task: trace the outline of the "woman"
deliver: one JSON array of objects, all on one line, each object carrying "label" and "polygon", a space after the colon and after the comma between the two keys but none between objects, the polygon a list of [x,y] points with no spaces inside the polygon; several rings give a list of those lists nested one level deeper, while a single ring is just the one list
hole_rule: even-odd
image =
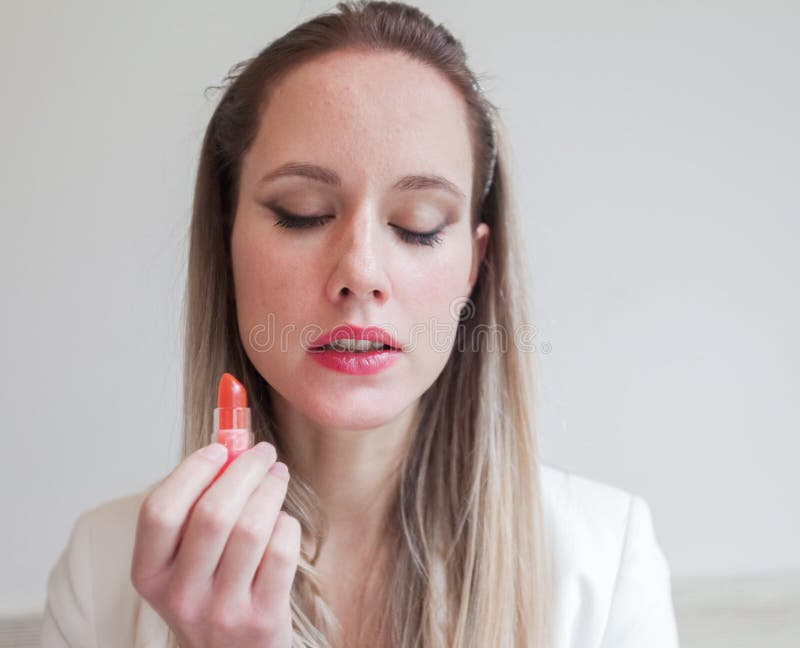
[{"label": "woman", "polygon": [[[227,647],[351,646],[588,647],[677,646],[667,564],[653,534],[649,508],[640,497],[539,464],[533,428],[531,355],[516,335],[529,324],[524,269],[495,109],[482,94],[459,42],[415,8],[397,3],[347,3],[296,28],[235,70],[205,134],[195,192],[187,290],[184,424],[184,460],[163,480],[142,492],[82,514],[49,581],[43,645]],[[257,446],[239,457],[216,482],[222,459],[207,442],[216,383],[224,371],[241,378],[250,396]],[[313,361],[314,349],[297,333],[313,326],[326,333],[378,325],[394,348],[388,365],[354,374]]]}]

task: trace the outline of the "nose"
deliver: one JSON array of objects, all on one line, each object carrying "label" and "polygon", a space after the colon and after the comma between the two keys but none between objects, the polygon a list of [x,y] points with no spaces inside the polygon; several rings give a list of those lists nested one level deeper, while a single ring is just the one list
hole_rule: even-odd
[{"label": "nose", "polygon": [[339,223],[342,233],[331,252],[334,258],[334,268],[330,276],[326,292],[330,300],[335,303],[360,302],[381,305],[390,298],[391,287],[380,249],[380,226],[376,219],[366,214],[357,214],[349,218],[345,218]]}]

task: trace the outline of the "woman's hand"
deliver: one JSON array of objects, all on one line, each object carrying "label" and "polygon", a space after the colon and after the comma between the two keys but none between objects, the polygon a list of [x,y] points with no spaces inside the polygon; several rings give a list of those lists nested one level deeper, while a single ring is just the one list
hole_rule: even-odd
[{"label": "woman's hand", "polygon": [[274,446],[261,442],[235,459],[218,479],[212,481],[226,458],[225,446],[212,444],[195,452],[182,461],[144,500],[139,513],[130,577],[135,588],[165,620],[175,634],[181,648],[289,648],[292,643],[290,592],[299,558],[301,531],[299,522],[280,510],[286,493],[289,476],[285,465],[277,461]]}]

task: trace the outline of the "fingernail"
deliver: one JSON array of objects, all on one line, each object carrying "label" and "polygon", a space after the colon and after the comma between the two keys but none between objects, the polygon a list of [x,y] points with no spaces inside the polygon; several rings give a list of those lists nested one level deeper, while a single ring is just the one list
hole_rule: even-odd
[{"label": "fingernail", "polygon": [[289,475],[289,471],[287,465],[281,462],[277,462],[270,468],[269,472],[276,476],[284,479],[288,479]]},{"label": "fingernail", "polygon": [[200,450],[200,454],[213,461],[218,461],[227,456],[227,448],[223,445],[219,443],[213,443]]},{"label": "fingernail", "polygon": [[269,458],[274,458],[276,453],[274,447],[270,444],[265,441],[261,441],[254,446],[254,450],[260,453]]}]

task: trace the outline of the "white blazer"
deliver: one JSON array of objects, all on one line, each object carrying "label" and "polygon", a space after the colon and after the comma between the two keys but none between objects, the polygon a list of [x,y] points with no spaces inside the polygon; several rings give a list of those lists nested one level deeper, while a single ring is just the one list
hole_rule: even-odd
[{"label": "white blazer", "polygon": [[[678,641],[668,564],[655,536],[649,505],[638,495],[550,466],[542,465],[542,493],[545,524],[554,561],[553,648],[678,648]],[[67,544],[49,574],[41,638],[42,648],[164,648],[167,644],[168,625],[134,589],[129,576],[139,507],[147,490],[107,502],[82,513],[74,524]]]}]

